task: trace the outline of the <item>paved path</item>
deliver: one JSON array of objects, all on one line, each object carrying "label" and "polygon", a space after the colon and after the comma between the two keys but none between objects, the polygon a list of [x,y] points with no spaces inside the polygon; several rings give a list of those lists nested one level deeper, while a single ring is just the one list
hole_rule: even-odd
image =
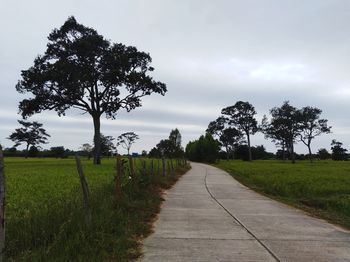
[{"label": "paved path", "polygon": [[224,171],[207,165],[192,163],[192,168],[167,194],[159,218],[155,224],[155,232],[144,241],[144,256],[143,261],[161,262],[176,261],[180,262],[195,261],[301,261],[315,261],[319,262],[340,261],[350,261],[350,232],[330,224],[322,220],[313,218],[301,211],[287,206],[260,195],[248,189],[239,183]]}]

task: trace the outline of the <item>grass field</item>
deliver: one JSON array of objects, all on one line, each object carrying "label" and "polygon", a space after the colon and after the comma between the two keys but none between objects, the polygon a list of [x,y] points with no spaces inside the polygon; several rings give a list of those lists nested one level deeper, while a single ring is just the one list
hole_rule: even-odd
[{"label": "grass field", "polygon": [[326,219],[332,222],[337,223],[345,227],[350,228],[350,161],[316,161],[313,163],[306,161],[300,161],[293,165],[289,162],[275,161],[270,160],[249,162],[239,161],[223,161],[217,163],[217,167],[221,168],[227,171],[244,184],[257,191],[278,199],[284,202],[301,208],[310,212],[315,215]]},{"label": "grass field", "polygon": [[161,201],[161,189],[170,187],[187,168],[178,168],[174,174],[165,176],[159,175],[147,175],[142,177],[138,175],[137,186],[132,186],[127,176],[123,179],[123,199],[116,202],[114,187],[115,159],[104,159],[102,166],[94,166],[91,162],[83,159],[82,163],[91,193],[92,220],[90,224],[86,226],[82,201],[82,193],[75,165],[74,159],[39,159],[5,158],[5,170],[7,191],[6,208],[6,251],[5,255],[7,261],[128,261],[140,256],[139,239],[150,233],[151,227],[150,223],[159,209]]}]

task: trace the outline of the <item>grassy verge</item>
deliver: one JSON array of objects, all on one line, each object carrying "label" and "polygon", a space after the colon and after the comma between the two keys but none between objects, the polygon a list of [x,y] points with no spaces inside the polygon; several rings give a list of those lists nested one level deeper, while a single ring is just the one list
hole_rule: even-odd
[{"label": "grassy verge", "polygon": [[171,187],[188,168],[178,168],[173,174],[165,176],[148,174],[143,176],[138,173],[136,186],[129,182],[128,176],[123,179],[123,197],[120,201],[116,201],[114,189],[115,159],[105,159],[102,166],[93,166],[90,161],[83,161],[83,166],[91,192],[91,200],[92,216],[91,223],[87,226],[84,221],[84,212],[82,208],[82,195],[78,177],[73,159],[26,159],[5,158],[7,185],[6,227],[6,254],[7,261],[132,261],[140,256],[140,240],[151,232],[151,222],[159,211],[162,198],[162,190]]},{"label": "grassy verge", "polygon": [[312,163],[305,161],[298,162],[294,165],[288,162],[274,161],[255,161],[251,162],[235,161],[222,161],[215,166],[227,171],[240,182],[256,191],[264,194],[288,204],[290,204],[303,209],[318,217],[324,218],[331,222],[336,223],[350,229],[350,162],[322,161],[316,161]]}]

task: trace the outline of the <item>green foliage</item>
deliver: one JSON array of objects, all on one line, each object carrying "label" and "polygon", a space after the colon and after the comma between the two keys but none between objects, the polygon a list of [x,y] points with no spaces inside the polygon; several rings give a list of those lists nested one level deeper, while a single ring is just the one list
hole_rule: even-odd
[{"label": "green foliage", "polygon": [[177,128],[173,130],[171,130],[171,131],[168,139],[164,139],[159,142],[154,149],[151,150],[150,154],[156,157],[161,156],[159,157],[163,156],[169,158],[181,158],[184,156],[184,152],[182,146],[181,147],[182,138],[180,133],[178,129]]},{"label": "green foliage", "polygon": [[331,145],[332,155],[332,159],[336,161],[348,160],[348,155],[346,153],[347,151],[348,150],[342,147],[343,144],[341,142],[334,140],[333,139]]},{"label": "green foliage", "polygon": [[43,127],[42,129],[43,124],[33,121],[35,122],[30,122],[19,120],[18,119],[18,123],[23,126],[20,128],[15,129],[15,131],[10,135],[8,139],[9,139],[16,143],[15,146],[16,147],[24,143],[26,146],[26,150],[28,153],[29,146],[34,146],[34,147],[41,144],[46,144],[47,142],[47,138],[51,136],[45,132],[47,131]]},{"label": "green foliage", "polygon": [[331,158],[331,154],[326,150],[328,149],[322,148],[318,150],[318,155],[319,159],[324,160],[329,159]]},{"label": "green foliage", "polygon": [[198,140],[192,141],[187,144],[186,149],[186,154],[188,158],[192,161],[202,162],[213,163],[218,159],[219,155],[220,146],[218,141],[217,141],[208,133],[204,136],[202,135]]},{"label": "green foliage", "polygon": [[294,165],[290,165],[286,162],[266,160],[268,161],[256,161],[251,163],[240,161],[221,161],[217,166],[226,170],[244,184],[256,190],[290,203],[307,208],[311,208],[311,211],[321,216],[346,226],[350,228],[350,162],[319,161],[312,163],[305,161],[298,162]]},{"label": "green foliage", "polygon": [[[137,186],[132,185],[127,175],[123,179],[123,198],[117,202],[114,189],[115,159],[106,159],[103,166],[99,165],[93,165],[89,160],[82,160],[83,167],[91,192],[92,219],[90,226],[85,225],[81,188],[74,161],[73,159],[33,159],[5,158],[5,167],[7,180],[6,235],[6,253],[7,261],[128,261],[133,260],[140,255],[138,238],[149,234],[151,229],[150,222],[158,211],[161,200],[161,188],[169,187],[186,169],[178,169],[179,173],[164,176],[160,175],[149,175],[150,164],[151,160],[147,160],[147,175],[140,177],[140,172],[137,172]],[[140,168],[140,161],[136,161],[136,171]],[[156,170],[159,162],[155,161],[154,166]]]},{"label": "green foliage", "polygon": [[128,154],[129,156],[130,154],[130,149],[133,143],[134,144],[139,138],[139,137],[136,133],[132,132],[127,132],[118,136],[117,141],[117,146],[121,146],[120,145],[125,149],[127,150]]},{"label": "green foliage", "polygon": [[124,45],[120,43],[112,43],[106,39],[95,30],[78,23],[74,17],[70,17],[59,29],[55,29],[49,34],[47,48],[44,54],[37,57],[34,61],[34,65],[27,70],[23,70],[21,74],[22,78],[16,86],[17,91],[24,94],[29,94],[30,98],[23,99],[18,106],[23,117],[27,117],[45,110],[53,110],[63,116],[68,109],[75,108],[87,113],[92,117],[94,125],[94,135],[95,151],[94,160],[95,164],[100,164],[100,118],[102,114],[109,118],[116,118],[117,113],[120,109],[124,109],[128,112],[142,106],[141,101],[142,97],[157,93],[163,95],[167,92],[165,84],[154,80],[150,74],[154,69],[151,65],[152,59],[148,53],[138,51],[136,47]]}]

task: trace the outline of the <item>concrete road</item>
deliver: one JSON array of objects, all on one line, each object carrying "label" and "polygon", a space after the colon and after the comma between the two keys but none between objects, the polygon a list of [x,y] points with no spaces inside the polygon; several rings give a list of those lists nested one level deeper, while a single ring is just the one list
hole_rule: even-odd
[{"label": "concrete road", "polygon": [[155,232],[144,241],[144,256],[143,261],[161,262],[174,261],[209,261],[308,261],[326,262],[333,261],[350,261],[350,232],[321,220],[309,216],[303,212],[260,195],[240,184],[224,171],[204,164],[192,163],[192,169],[168,192],[159,217],[155,224]]}]

